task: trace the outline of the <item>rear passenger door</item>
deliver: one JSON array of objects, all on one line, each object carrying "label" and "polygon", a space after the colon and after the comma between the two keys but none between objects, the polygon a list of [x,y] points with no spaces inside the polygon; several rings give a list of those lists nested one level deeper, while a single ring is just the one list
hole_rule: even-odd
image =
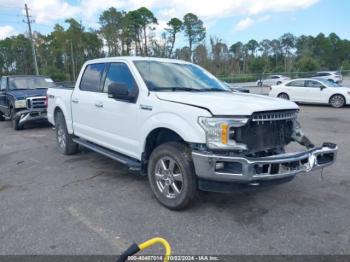
[{"label": "rear passenger door", "polygon": [[104,63],[96,63],[87,65],[82,76],[79,87],[74,89],[71,99],[72,103],[72,113],[74,133],[78,136],[84,138],[93,142],[96,142],[100,139],[101,135],[98,125],[96,123],[98,117],[98,109],[96,105],[98,100],[98,97],[101,92],[102,81],[105,70],[106,64]]}]

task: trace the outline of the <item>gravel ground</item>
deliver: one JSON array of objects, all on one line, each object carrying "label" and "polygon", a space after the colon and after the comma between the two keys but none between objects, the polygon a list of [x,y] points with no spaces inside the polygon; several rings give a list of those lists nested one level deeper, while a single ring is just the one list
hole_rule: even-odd
[{"label": "gravel ground", "polygon": [[[289,183],[248,193],[238,192],[232,194],[200,193],[194,206],[186,211],[174,212],[166,209],[157,203],[150,190],[147,179],[130,172],[126,168],[107,158],[86,150],[74,156],[63,156],[56,150],[54,133],[50,126],[33,126],[18,132],[12,130],[9,122],[0,122],[0,254],[118,254],[131,243],[143,241],[154,236],[163,236],[172,244],[174,254],[350,254],[350,152],[349,130],[350,126],[350,108],[336,109],[325,106],[302,106],[300,117],[305,132],[317,145],[325,141],[332,141],[339,144],[339,156],[336,164],[324,170],[323,180],[319,170],[307,176],[301,176]],[[156,248],[149,252],[162,253],[160,249]]]}]

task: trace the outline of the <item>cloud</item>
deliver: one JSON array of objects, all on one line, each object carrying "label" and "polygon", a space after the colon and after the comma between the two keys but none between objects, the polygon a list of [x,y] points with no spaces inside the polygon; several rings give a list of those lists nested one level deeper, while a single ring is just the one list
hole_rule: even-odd
[{"label": "cloud", "polygon": [[7,38],[5,37],[11,37],[9,36],[15,35],[17,34],[16,30],[11,26],[7,25],[3,26],[0,26],[0,40]]},{"label": "cloud", "polygon": [[241,31],[246,30],[246,29],[251,27],[256,24],[259,23],[265,22],[271,19],[271,16],[269,15],[265,15],[265,16],[254,19],[250,17],[245,18],[241,20],[235,25],[234,30],[237,31]]},{"label": "cloud", "polygon": [[255,22],[252,18],[248,17],[247,18],[240,20],[237,24],[234,29],[236,30],[234,31],[242,31],[252,26]]}]

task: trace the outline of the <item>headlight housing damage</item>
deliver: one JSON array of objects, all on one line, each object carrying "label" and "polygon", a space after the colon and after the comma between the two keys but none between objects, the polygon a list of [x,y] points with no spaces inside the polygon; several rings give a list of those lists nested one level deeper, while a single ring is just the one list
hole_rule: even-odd
[{"label": "headlight housing damage", "polygon": [[208,148],[213,149],[227,149],[246,150],[246,145],[237,143],[233,140],[228,138],[233,131],[230,127],[240,127],[245,125],[250,119],[245,117],[229,118],[225,118],[203,117],[199,117],[198,121],[200,126],[203,128],[206,134],[206,139]]}]

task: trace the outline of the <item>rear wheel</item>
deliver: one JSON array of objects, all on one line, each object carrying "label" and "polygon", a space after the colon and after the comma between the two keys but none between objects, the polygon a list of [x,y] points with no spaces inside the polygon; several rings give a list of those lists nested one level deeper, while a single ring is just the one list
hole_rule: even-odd
[{"label": "rear wheel", "polygon": [[259,81],[258,84],[259,87],[262,87],[263,86],[263,82]]},{"label": "rear wheel", "polygon": [[70,155],[74,154],[78,152],[78,144],[76,144],[73,140],[73,136],[70,134],[68,132],[65,119],[63,113],[59,111],[56,115],[55,119],[56,139],[58,148],[61,153],[65,155]]},{"label": "rear wheel", "polygon": [[280,93],[278,96],[278,98],[285,99],[285,100],[289,100],[290,99],[288,95],[289,94],[284,93]]},{"label": "rear wheel", "polygon": [[157,147],[151,154],[148,166],[148,176],[150,185],[153,192],[160,203],[170,209],[179,210],[184,208],[191,204],[197,192],[197,183],[192,160],[190,150],[185,144],[177,142],[168,142]]},{"label": "rear wheel", "polygon": [[338,94],[331,96],[329,103],[330,101],[331,106],[335,108],[340,108],[344,106],[346,102],[345,103],[345,99],[344,96]]},{"label": "rear wheel", "polygon": [[22,126],[19,122],[19,118],[17,117],[16,116],[16,112],[14,108],[11,108],[11,116],[12,126],[14,129],[15,130],[22,130],[23,128],[23,124]]}]

